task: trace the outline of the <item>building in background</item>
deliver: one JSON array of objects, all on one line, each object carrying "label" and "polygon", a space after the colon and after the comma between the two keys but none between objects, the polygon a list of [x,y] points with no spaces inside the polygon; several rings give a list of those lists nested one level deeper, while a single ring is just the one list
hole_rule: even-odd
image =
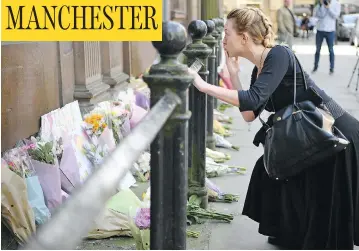
[{"label": "building in background", "polygon": [[[1,90],[2,104],[1,110],[2,124],[1,133],[2,137],[1,151],[12,148],[18,140],[29,137],[39,131],[41,116],[49,112],[75,100],[79,100],[82,107],[90,107],[99,102],[109,99],[110,95],[119,90],[127,88],[130,76],[140,76],[154,61],[157,53],[150,42],[37,42],[8,42],[1,45],[2,54],[1,58],[2,62]],[[187,27],[190,21],[197,19],[205,19],[213,17],[223,16],[223,9],[222,0],[163,0],[164,11],[163,16],[166,20],[175,20]]]}]

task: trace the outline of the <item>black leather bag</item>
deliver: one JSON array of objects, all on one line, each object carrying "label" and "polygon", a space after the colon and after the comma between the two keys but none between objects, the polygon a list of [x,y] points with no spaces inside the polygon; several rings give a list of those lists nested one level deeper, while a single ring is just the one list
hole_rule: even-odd
[{"label": "black leather bag", "polygon": [[[297,59],[294,53],[288,53],[292,56],[294,63],[294,100],[292,104],[276,112],[272,118],[273,125],[269,126],[259,117],[264,126],[267,126],[264,148],[264,165],[269,177],[279,180],[287,179],[298,174],[305,169],[315,165],[327,158],[332,156],[346,148],[349,143],[345,137],[334,125],[335,120],[327,110],[317,107],[313,102],[308,100],[300,102],[296,101],[296,65]],[[306,90],[308,90],[308,88],[302,68],[298,60]]]}]

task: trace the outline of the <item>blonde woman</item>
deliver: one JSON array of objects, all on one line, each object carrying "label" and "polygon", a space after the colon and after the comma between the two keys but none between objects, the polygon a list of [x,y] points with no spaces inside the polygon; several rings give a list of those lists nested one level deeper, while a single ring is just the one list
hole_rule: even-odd
[{"label": "blonde woman", "polygon": [[[344,110],[322,90],[318,88],[308,74],[303,73],[309,86],[317,91],[323,99],[323,103],[331,112],[335,119],[335,124],[343,133],[351,143],[347,149],[285,181],[270,180],[265,170],[262,157],[257,162],[253,170],[242,214],[259,223],[259,232],[264,235],[269,236],[270,243],[279,245],[286,248],[303,249],[354,249],[354,244],[359,246],[359,122]],[[197,73],[189,69],[189,72],[195,76],[194,85],[201,91],[238,107],[245,121],[249,122],[255,120],[266,101],[270,98],[270,102],[265,106],[266,110],[272,112],[277,111],[293,102],[294,64],[293,51],[281,45],[274,46],[273,39],[274,35],[271,23],[261,10],[253,8],[242,8],[233,10],[228,14],[225,26],[225,37],[223,42],[227,57],[227,66],[233,84],[238,90],[230,90],[209,84],[203,81]],[[254,63],[251,85],[248,90],[243,90],[237,74],[238,66],[233,58],[243,57]],[[297,61],[297,99],[305,100],[309,98],[303,84],[302,72]],[[254,141],[256,145],[265,144],[264,139],[265,133],[262,128],[257,134]],[[267,123],[271,124],[270,117]]]}]

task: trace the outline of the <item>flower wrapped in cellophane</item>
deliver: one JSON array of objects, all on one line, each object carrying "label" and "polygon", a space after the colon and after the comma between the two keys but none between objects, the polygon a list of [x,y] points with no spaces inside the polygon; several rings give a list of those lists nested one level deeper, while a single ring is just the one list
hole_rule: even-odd
[{"label": "flower wrapped in cellophane", "polygon": [[[110,102],[106,101],[98,104],[97,106],[88,117],[85,115],[85,122],[93,122],[94,125],[87,126],[87,130],[93,129],[93,131],[99,131],[96,129],[100,129],[97,137],[100,137],[107,127],[109,131],[110,130],[113,137],[116,145],[118,145],[123,138],[127,136],[130,132],[130,121],[129,123],[130,112],[127,108],[116,101]],[[89,135],[92,136],[91,131],[87,131]],[[92,116],[91,118],[91,114],[95,114]],[[96,123],[97,120],[99,124]]]},{"label": "flower wrapped in cellophane", "polygon": [[31,158],[31,162],[39,178],[40,183],[44,194],[46,204],[49,209],[53,210],[61,204],[62,202],[61,185],[60,170],[58,161],[52,141],[45,141],[39,138],[37,139],[31,136],[31,140],[34,147],[29,148],[28,152]]},{"label": "flower wrapped in cellophane", "polygon": [[151,156],[149,152],[145,151],[146,152],[143,152],[139,158],[134,164],[132,170],[133,175],[135,175],[140,182],[145,182],[149,180],[150,176],[150,156]]},{"label": "flower wrapped in cellophane", "polygon": [[98,112],[95,112],[85,115],[84,120],[84,127],[88,135],[93,139],[99,138],[104,131],[108,126],[108,123],[106,119],[105,114],[97,113]]},{"label": "flower wrapped in cellophane", "polygon": [[102,146],[97,144],[97,145],[85,142],[83,146],[87,157],[94,166],[100,165],[105,157],[109,154],[109,150],[107,146],[107,145]]},{"label": "flower wrapped in cellophane", "polygon": [[3,156],[4,160],[4,164],[6,163],[9,169],[15,173],[19,176],[25,180],[26,186],[27,196],[29,204],[34,214],[36,224],[42,224],[46,222],[51,216],[49,209],[46,206],[42,187],[41,187],[39,179],[36,173],[29,156],[27,152],[28,148],[35,148],[35,143],[30,145],[16,148],[6,151]]},{"label": "flower wrapped in cellophane", "polygon": [[205,183],[207,188],[208,196],[208,201],[213,202],[222,202],[227,203],[238,202],[239,198],[239,195],[231,194],[222,192],[220,188],[207,178],[206,177]]}]

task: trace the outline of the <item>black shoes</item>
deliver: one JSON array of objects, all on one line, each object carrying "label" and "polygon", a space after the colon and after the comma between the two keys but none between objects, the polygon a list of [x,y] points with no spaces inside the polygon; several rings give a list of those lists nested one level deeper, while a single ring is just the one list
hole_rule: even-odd
[{"label": "black shoes", "polygon": [[[315,73],[318,69],[318,67],[314,67],[312,71],[312,73]],[[329,73],[330,75],[334,74],[334,69],[330,69]]]}]

